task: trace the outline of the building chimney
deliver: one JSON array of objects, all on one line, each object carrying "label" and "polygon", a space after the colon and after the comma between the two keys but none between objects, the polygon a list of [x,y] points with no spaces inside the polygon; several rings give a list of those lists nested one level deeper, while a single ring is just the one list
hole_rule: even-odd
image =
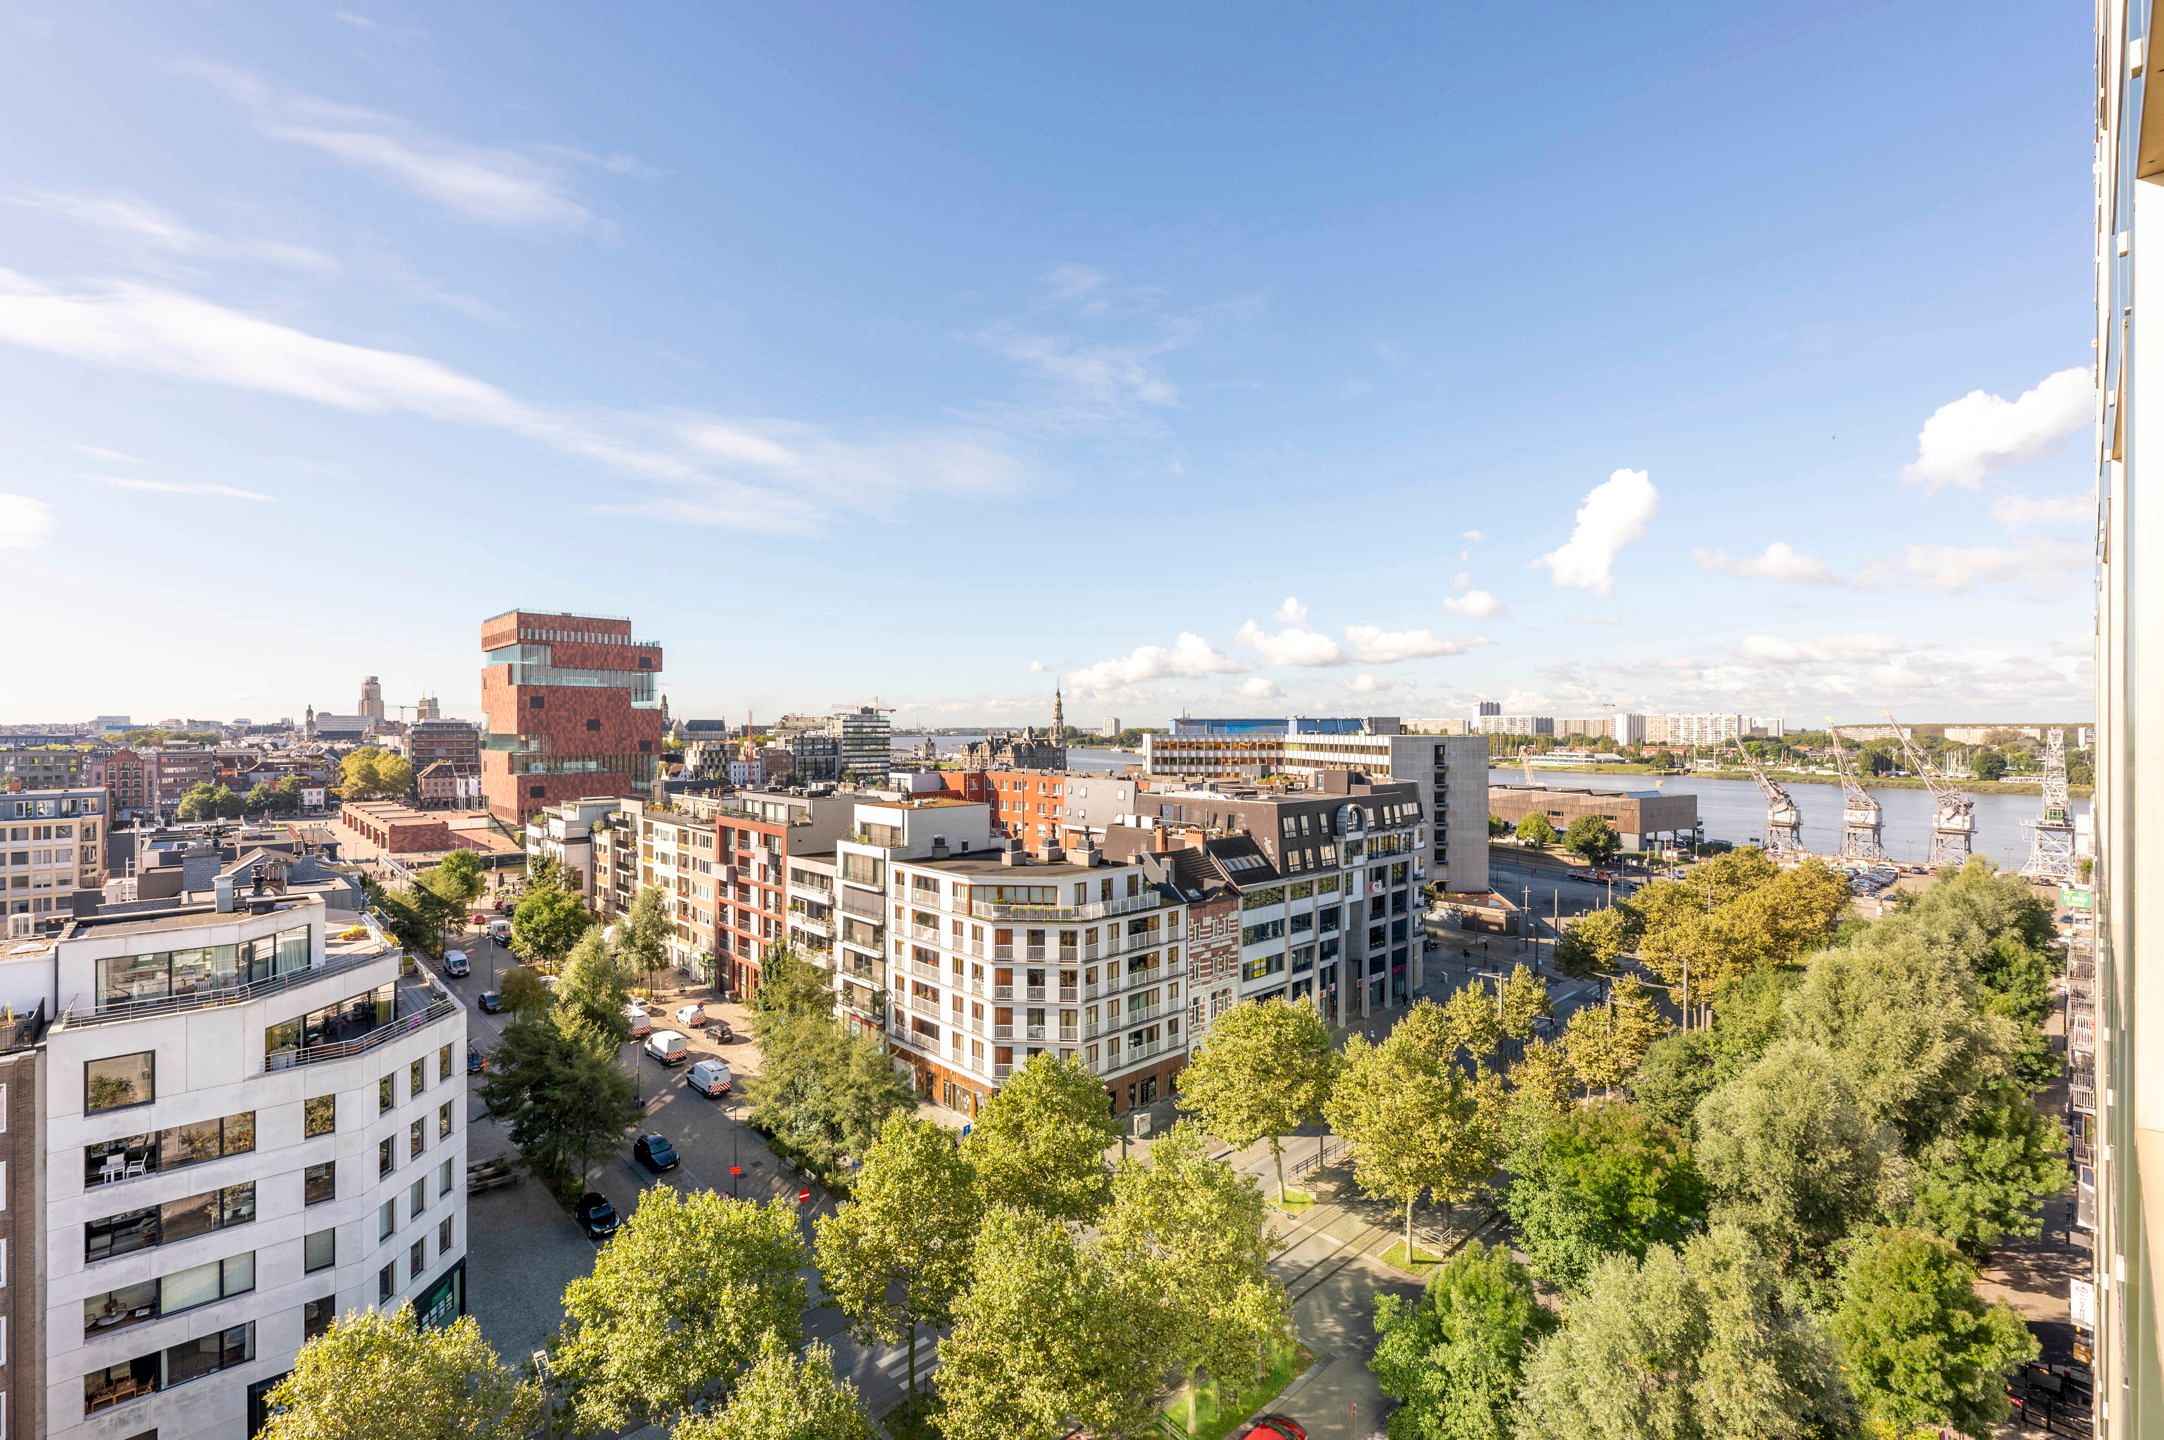
[{"label": "building chimney", "polygon": [[1001,865],[1008,867],[1017,867],[1027,864],[1027,857],[1021,841],[1018,837],[1009,837],[1003,844],[1000,855]]},{"label": "building chimney", "polygon": [[213,882],[215,909],[219,912],[233,912],[236,908],[234,877],[222,874],[215,877]]}]

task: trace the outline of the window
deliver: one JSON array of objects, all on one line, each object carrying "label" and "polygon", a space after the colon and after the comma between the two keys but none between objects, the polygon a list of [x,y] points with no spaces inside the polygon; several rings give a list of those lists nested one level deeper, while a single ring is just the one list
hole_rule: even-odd
[{"label": "window", "polygon": [[304,1343],[327,1332],[336,1314],[335,1294],[305,1302],[303,1309],[304,1327]]},{"label": "window", "polygon": [[410,1215],[417,1217],[425,1210],[427,1202],[427,1189],[426,1176],[415,1181],[409,1188],[409,1197],[408,1206]]},{"label": "window", "polygon": [[158,1279],[123,1287],[84,1300],[84,1334],[88,1339],[255,1290],[255,1255],[251,1252],[218,1261],[213,1261]]},{"label": "window", "polygon": [[409,1274],[417,1279],[426,1269],[426,1237],[424,1236],[412,1243],[409,1252]]},{"label": "window", "polygon": [[255,1113],[246,1113],[175,1127],[162,1131],[113,1138],[85,1148],[85,1184],[92,1187],[253,1151],[255,1142]]},{"label": "window", "polygon": [[378,1090],[379,1114],[389,1112],[395,1104],[394,1088],[394,1078],[389,1072],[379,1078]]},{"label": "window", "polygon": [[89,1263],[253,1221],[255,1217],[255,1187],[252,1182],[101,1218],[85,1225],[85,1261]]},{"label": "window", "polygon": [[150,1103],[155,1099],[155,1053],[150,1050],[85,1062],[85,1109],[88,1114]]},{"label": "window", "polygon": [[335,1161],[327,1161],[307,1166],[304,1171],[304,1205],[309,1206],[335,1199],[336,1186],[335,1175],[336,1168]]},{"label": "window", "polygon": [[453,1057],[451,1045],[445,1044],[439,1048],[438,1061],[438,1079],[449,1079],[453,1073]]},{"label": "window", "polygon": [[453,1183],[453,1164],[450,1159],[446,1159],[439,1168],[438,1176],[439,1180],[439,1195],[445,1195],[450,1193]]},{"label": "window", "polygon": [[391,1238],[396,1228],[396,1199],[384,1201],[379,1208],[379,1242]]},{"label": "window", "polygon": [[417,1058],[409,1064],[409,1098],[420,1095],[426,1089],[426,1068],[424,1060]]},{"label": "window", "polygon": [[378,1293],[379,1303],[387,1303],[393,1298],[396,1288],[396,1260],[381,1267],[378,1278]]},{"label": "window", "polygon": [[306,1235],[304,1242],[304,1273],[313,1273],[333,1266],[336,1262],[335,1229],[325,1229]]},{"label": "window", "polygon": [[379,1143],[379,1177],[388,1176],[395,1167],[394,1150],[394,1137],[386,1136]]},{"label": "window", "polygon": [[416,1158],[424,1152],[426,1140],[424,1120],[416,1119],[409,1124],[408,1140],[409,1144],[408,1154],[410,1159]]},{"label": "window", "polygon": [[437,1235],[437,1243],[439,1256],[450,1251],[453,1246],[454,1234],[454,1217],[446,1217],[439,1224]]},{"label": "window", "polygon": [[439,1138],[448,1137],[452,1132],[453,1126],[452,1103],[446,1102],[439,1106],[437,1132]]},{"label": "window", "polygon": [[169,1348],[165,1353],[165,1386],[171,1386],[249,1362],[253,1357],[253,1323],[248,1323],[226,1329],[206,1337]]},{"label": "window", "polygon": [[304,1104],[304,1137],[310,1138],[334,1132],[336,1119],[336,1099],[334,1095],[309,1097]]},{"label": "window", "polygon": [[540,695],[529,696],[529,708],[538,710],[539,709],[545,708],[545,696]]}]

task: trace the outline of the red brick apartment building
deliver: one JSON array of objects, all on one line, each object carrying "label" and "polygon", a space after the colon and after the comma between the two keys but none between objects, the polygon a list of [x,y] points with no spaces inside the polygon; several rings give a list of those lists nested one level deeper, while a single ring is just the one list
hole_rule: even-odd
[{"label": "red brick apartment building", "polygon": [[516,827],[551,805],[584,797],[632,795],[650,790],[663,745],[659,685],[663,653],[658,645],[634,640],[628,619],[514,610],[482,622],[484,739],[482,754],[482,789],[489,811],[502,823]]}]

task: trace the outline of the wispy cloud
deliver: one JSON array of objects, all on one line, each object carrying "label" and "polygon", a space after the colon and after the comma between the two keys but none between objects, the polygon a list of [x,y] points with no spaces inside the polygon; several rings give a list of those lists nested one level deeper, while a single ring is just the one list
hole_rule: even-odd
[{"label": "wispy cloud", "polygon": [[1900,569],[1910,581],[1927,589],[1946,592],[1963,591],[1989,584],[2022,581],[2057,581],[2086,569],[2093,559],[2091,546],[2082,542],[2036,542],[2016,547],[1913,544],[1905,547]]},{"label": "wispy cloud", "polygon": [[579,230],[598,226],[598,218],[573,192],[562,169],[527,150],[469,144],[434,135],[400,117],[282,89],[234,67],[203,61],[182,61],[176,69],[208,83],[248,112],[259,131],[271,138],[310,148],[376,175],[460,217],[494,225]]},{"label": "wispy cloud", "polygon": [[277,503],[277,497],[266,493],[217,483],[180,482],[123,477],[103,477],[103,483],[111,487],[133,491],[229,499],[258,503]]},{"label": "wispy cloud", "polygon": [[1248,667],[1215,649],[1202,637],[1192,632],[1182,632],[1171,646],[1144,645],[1122,656],[1100,662],[1069,673],[1063,678],[1070,689],[1094,696],[1169,677],[1194,677],[1238,673]]},{"label": "wispy cloud", "polygon": [[2093,421],[2095,397],[2093,376],[2087,367],[2072,367],[2052,374],[2011,401],[1978,388],[1936,409],[1919,432],[1917,458],[1902,471],[1904,480],[1933,492],[1949,484],[1973,491],[1988,471],[2038,458]]},{"label": "wispy cloud", "polygon": [[0,549],[29,549],[38,547],[47,541],[55,531],[56,525],[50,506],[41,501],[20,494],[0,493]]},{"label": "wispy cloud", "polygon": [[333,13],[333,18],[341,24],[396,44],[405,44],[423,36],[425,32],[415,28],[387,24],[361,13],[348,10],[340,10]]},{"label": "wispy cloud", "polygon": [[1463,593],[1445,598],[1443,603],[1446,610],[1473,620],[1485,620],[1504,613],[1506,606],[1487,590],[1461,587]]},{"label": "wispy cloud", "polygon": [[1825,562],[1799,551],[1785,541],[1773,541],[1760,554],[1739,559],[1731,559],[1722,548],[1693,549],[1692,555],[1703,570],[1737,576],[1786,582],[1832,583],[1838,578]]},{"label": "wispy cloud", "polygon": [[189,259],[232,258],[257,261],[320,274],[336,273],[341,266],[334,257],[314,247],[265,238],[217,236],[189,225],[161,209],[129,196],[60,190],[32,190],[0,194],[0,202],[14,208],[75,224],[124,241]]},{"label": "wispy cloud", "polygon": [[1605,595],[1613,588],[1613,562],[1623,546],[1643,536],[1659,505],[1659,494],[1644,470],[1617,469],[1608,479],[1590,490],[1576,512],[1574,529],[1569,542],[1532,562],[1536,568],[1547,568],[1556,586]]},{"label": "wispy cloud", "polygon": [[1826,664],[1875,659],[1896,653],[1902,648],[1897,640],[1885,634],[1865,633],[1807,638],[1787,638],[1756,634],[1747,636],[1730,650],[1737,658],[1750,663],[1781,665]]}]

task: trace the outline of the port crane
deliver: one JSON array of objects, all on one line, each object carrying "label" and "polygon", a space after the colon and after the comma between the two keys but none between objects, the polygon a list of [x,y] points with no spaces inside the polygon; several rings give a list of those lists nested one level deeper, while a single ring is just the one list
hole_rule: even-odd
[{"label": "port crane", "polygon": [[1738,738],[1734,748],[1760,789],[1767,806],[1764,849],[1769,856],[1778,857],[1803,853],[1800,809],[1786,788],[1772,779],[1756,756]]},{"label": "port crane", "polygon": [[2030,856],[2020,872],[2028,878],[2069,884],[2078,880],[2074,827],[2071,815],[2063,730],[2054,728],[2046,733],[2043,760],[2042,806],[2039,818],[2023,823],[2030,836]]},{"label": "port crane", "polygon": [[1923,780],[1932,793],[1934,802],[1928,863],[1932,868],[1947,866],[1958,868],[1972,856],[1975,830],[1975,799],[1952,786],[1932,765],[1904,728],[1888,713],[1887,718],[1914,774]]},{"label": "port crane", "polygon": [[1883,843],[1883,812],[1880,803],[1865,790],[1856,772],[1850,767],[1837,729],[1828,716],[1828,733],[1844,796],[1843,824],[1840,859],[1870,863],[1886,859]]}]

